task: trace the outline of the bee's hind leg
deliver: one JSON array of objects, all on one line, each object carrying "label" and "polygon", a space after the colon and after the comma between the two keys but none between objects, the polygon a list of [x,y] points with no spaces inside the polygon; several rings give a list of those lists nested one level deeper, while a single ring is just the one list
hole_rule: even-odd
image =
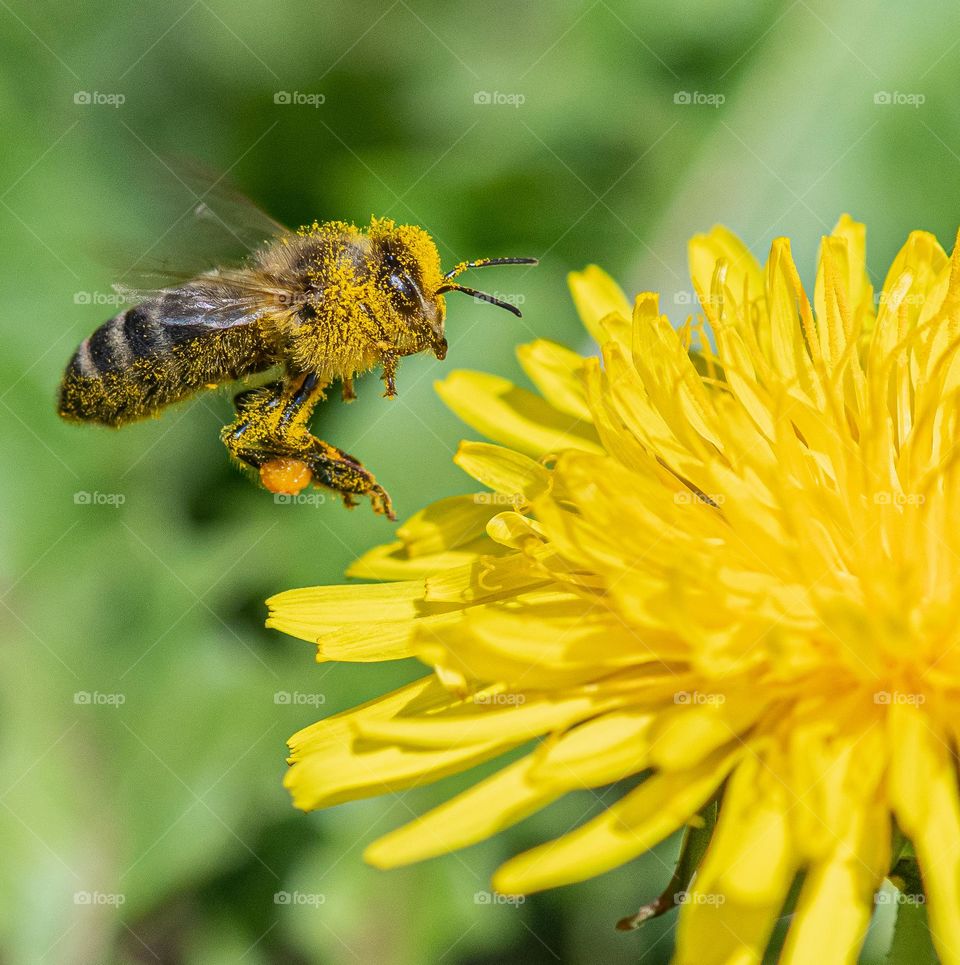
[{"label": "bee's hind leg", "polygon": [[283,459],[294,460],[306,466],[316,483],[340,493],[348,507],[355,505],[355,496],[368,495],[375,511],[391,519],[395,518],[389,496],[357,459],[312,435],[307,424],[317,401],[323,396],[324,386],[315,375],[308,375],[293,383],[277,382],[239,394],[235,399],[237,419],[222,431],[221,436],[230,454],[244,465],[261,471],[266,464]]},{"label": "bee's hind leg", "polygon": [[376,481],[372,473],[365,469],[359,461],[345,452],[321,440],[314,438],[310,453],[299,457],[310,467],[316,482],[341,494],[346,508],[353,508],[357,503],[355,496],[369,495],[374,511],[395,521],[395,516],[389,495]]}]

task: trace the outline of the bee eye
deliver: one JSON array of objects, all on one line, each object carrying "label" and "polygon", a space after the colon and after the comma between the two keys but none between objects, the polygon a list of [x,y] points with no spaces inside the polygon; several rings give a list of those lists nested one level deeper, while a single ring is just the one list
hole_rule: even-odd
[{"label": "bee eye", "polygon": [[400,295],[403,300],[411,303],[415,303],[417,299],[417,290],[410,278],[404,274],[399,274],[393,273],[388,276],[388,284],[393,291]]}]

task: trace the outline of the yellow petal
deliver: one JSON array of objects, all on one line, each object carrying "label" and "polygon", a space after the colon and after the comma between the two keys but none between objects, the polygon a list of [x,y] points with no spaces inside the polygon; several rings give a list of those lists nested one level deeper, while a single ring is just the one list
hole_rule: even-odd
[{"label": "yellow petal", "polygon": [[934,285],[925,293],[927,297],[920,311],[913,310],[919,324],[930,321],[934,326],[929,342],[928,370],[932,372],[934,366],[942,361],[951,362],[949,375],[945,377],[939,391],[941,397],[952,391],[960,381],[955,360],[957,339],[960,335],[960,244],[956,244],[951,254],[949,264],[943,268]]},{"label": "yellow petal", "polygon": [[500,377],[479,372],[455,371],[444,380],[436,383],[436,390],[446,405],[462,420],[489,438],[506,446],[536,457],[570,448],[599,452],[601,448],[593,426],[554,408],[541,398]]},{"label": "yellow petal", "polygon": [[560,669],[595,668],[598,676],[613,669],[639,665],[658,660],[659,656],[655,648],[647,645],[643,633],[625,625],[604,609],[595,610],[575,595],[548,592],[530,596],[522,610],[490,606],[471,611],[464,628],[493,653],[512,657],[519,664]]},{"label": "yellow petal", "polygon": [[764,291],[763,277],[760,267],[755,258],[738,237],[721,225],[715,225],[709,233],[695,235],[688,244],[688,255],[690,275],[702,303],[708,307],[713,278],[718,262],[725,261],[727,266],[725,283],[737,300],[742,300],[753,301],[761,297]]},{"label": "yellow petal", "polygon": [[487,532],[491,539],[509,548],[523,550],[533,543],[539,545],[543,542],[543,531],[538,522],[517,512],[506,511],[499,514],[491,519],[487,526]]},{"label": "yellow petal", "polygon": [[716,749],[735,739],[740,740],[746,730],[758,720],[766,709],[767,703],[760,695],[731,688],[710,692],[698,691],[692,692],[678,691],[677,698],[681,703],[661,714],[651,734],[652,751],[651,765],[667,770],[683,770]]},{"label": "yellow petal", "polygon": [[615,314],[625,319],[629,319],[631,312],[629,302],[622,290],[610,276],[596,265],[588,265],[582,272],[571,272],[568,276],[568,282],[574,302],[581,319],[594,341],[601,345],[609,336],[607,332],[601,327],[600,322],[609,315]]},{"label": "yellow petal", "polygon": [[853,800],[848,817],[848,830],[840,835],[835,849],[829,856],[808,868],[781,960],[788,965],[806,965],[811,962],[856,962],[873,912],[874,895],[889,867],[891,830],[885,809],[874,803],[864,807],[864,802]]},{"label": "yellow petal", "polygon": [[848,275],[845,283],[851,311],[855,318],[858,330],[869,331],[872,327],[872,317],[875,313],[873,290],[866,264],[866,227],[845,213],[841,216],[833,230],[831,236],[842,240],[846,246]]},{"label": "yellow petal", "polygon": [[292,795],[294,806],[304,811],[333,806],[344,802],[398,791],[414,786],[431,783],[485,761],[505,749],[507,743],[473,744],[464,747],[439,750],[414,749],[392,744],[384,745],[355,738],[351,743],[329,749],[321,756],[307,755],[293,764],[285,776],[284,785]]},{"label": "yellow petal", "polygon": [[577,721],[603,711],[618,699],[596,693],[575,693],[570,695],[515,691],[506,692],[499,688],[475,694],[470,701],[427,715],[364,719],[357,722],[358,733],[377,741],[396,742],[419,748],[440,748],[469,746],[496,742],[516,744],[550,731],[565,728]]},{"label": "yellow petal", "polygon": [[389,584],[321,586],[285,591],[268,599],[269,615],[265,625],[313,643],[321,635],[349,623],[380,623],[397,620],[411,620],[424,613],[424,585],[421,580]]},{"label": "yellow petal", "polygon": [[369,580],[399,581],[420,580],[435,572],[462,567],[477,561],[482,557],[498,551],[498,546],[484,533],[457,549],[410,557],[404,544],[399,541],[373,548],[350,565],[346,575],[353,578]]},{"label": "yellow petal", "polygon": [[949,277],[944,274],[948,266],[948,257],[934,235],[924,231],[915,231],[910,233],[906,241],[895,257],[886,276],[880,301],[880,317],[889,303],[891,292],[907,277],[912,297],[902,299],[902,311],[906,314],[906,327],[912,327],[920,320],[927,320],[940,311],[948,287]]},{"label": "yellow petal", "polygon": [[[609,675],[618,670],[628,671],[649,664],[663,666],[661,653],[655,645],[647,646],[643,637],[612,619],[585,618],[583,602],[576,595],[550,590],[529,591],[510,603],[518,608],[514,618],[506,605],[495,602],[465,610],[463,620],[436,635],[421,623],[412,646],[416,655],[427,664],[454,670],[471,679],[483,681],[499,680],[512,688],[545,689],[580,685]],[[544,615],[537,623],[525,619],[526,610]],[[582,616],[562,616],[564,607],[571,613]]]},{"label": "yellow petal", "polygon": [[463,604],[502,597],[508,595],[515,596],[527,589],[542,585],[549,581],[549,573],[536,567],[533,560],[522,554],[515,552],[504,556],[483,558],[467,566],[431,575],[425,582],[425,598],[429,603],[446,604]]},{"label": "yellow petal", "polygon": [[770,341],[770,362],[791,394],[813,402],[819,417],[822,400],[811,359],[821,357],[809,301],[801,286],[788,239],[777,239],[772,246],[767,265],[766,285],[771,332]]},{"label": "yellow petal", "polygon": [[309,725],[294,734],[288,741],[291,752],[290,761],[295,761],[308,754],[319,753],[337,745],[353,735],[356,721],[380,718],[389,718],[399,713],[408,712],[415,713],[454,705],[458,699],[450,694],[439,682],[435,675],[429,674],[392,692],[373,699],[363,704]]},{"label": "yellow petal", "polygon": [[653,776],[597,817],[561,838],[523,853],[502,865],[494,875],[493,883],[497,891],[506,894],[523,894],[578,881],[603,873],[628,861],[650,848],[689,820],[712,795],[735,761],[738,752],[734,750],[715,755],[688,772]]},{"label": "yellow petal", "polygon": [[559,797],[562,792],[546,790],[530,780],[531,758],[525,757],[404,826],[382,837],[369,846],[364,853],[365,860],[379,868],[394,868],[472,845],[522,820]]},{"label": "yellow petal", "polygon": [[559,344],[542,338],[531,343],[519,346],[517,350],[517,356],[524,370],[546,400],[559,410],[588,422],[593,420],[587,402],[582,373],[585,360],[581,355]]},{"label": "yellow petal", "polygon": [[696,889],[724,895],[726,899],[739,905],[764,907],[776,916],[785,898],[793,878],[796,865],[787,813],[795,803],[789,800],[782,782],[775,775],[779,762],[771,762],[755,751],[746,755],[730,779],[719,812],[719,820],[697,878]]},{"label": "yellow petal", "polygon": [[[675,437],[696,451],[705,441],[718,448],[723,448],[716,427],[710,424],[713,403],[679,335],[666,317],[660,314],[658,298],[655,294],[643,294],[637,297],[633,317],[632,340],[632,360],[649,396],[671,428]],[[617,350],[611,345],[604,357],[608,359]]]},{"label": "yellow petal", "polygon": [[293,797],[294,805],[304,811],[431,782],[465,769],[494,755],[504,746],[505,741],[434,750],[379,743],[356,736],[360,726],[397,713],[455,705],[460,701],[444,689],[435,676],[431,675],[389,695],[312,725],[290,738],[290,767],[283,782]]},{"label": "yellow petal", "polygon": [[649,712],[625,709],[608,713],[581,723],[560,735],[544,740],[535,753],[532,776],[539,785],[564,787],[571,786],[596,787],[643,771],[649,764],[649,730],[656,716]]},{"label": "yellow petal", "polygon": [[460,611],[423,616],[416,621],[396,621],[388,623],[375,622],[344,625],[331,632],[321,634],[316,641],[318,649],[317,658],[318,662],[337,660],[347,662],[375,662],[408,658],[416,656],[414,644],[418,628],[434,633],[452,625],[460,619]]},{"label": "yellow petal", "polygon": [[536,568],[531,560],[519,553],[512,553],[508,556],[484,557],[476,562],[445,573],[436,573],[426,579],[426,599],[432,603],[475,603],[481,600],[497,599],[506,596],[517,596],[527,590],[543,585],[549,581],[548,574]]},{"label": "yellow petal", "polygon": [[[630,355],[630,345],[625,351],[618,341],[604,346],[605,373],[587,367],[586,374],[589,397],[605,447],[613,456],[626,465],[636,465],[646,451],[680,477],[694,479],[704,468],[704,451],[701,443],[690,449],[691,435],[679,439],[675,432],[677,420],[672,401],[666,413],[661,410],[659,403],[665,396],[651,397]],[[641,473],[636,476],[656,481],[656,472]],[[605,412],[610,417],[602,419]]]},{"label": "yellow petal", "polygon": [[677,943],[672,965],[757,965],[764,960],[765,947],[781,910],[780,904],[773,908],[754,905],[741,905],[725,899],[724,895],[695,887],[677,894],[675,901],[680,905],[677,929]]},{"label": "yellow petal", "polygon": [[795,842],[807,860],[826,861],[837,847],[837,835],[845,833],[851,812],[861,809],[881,795],[888,756],[882,728],[868,718],[857,725],[838,731],[836,719],[856,721],[861,715],[864,695],[855,691],[847,697],[833,696],[829,720],[793,721],[790,734],[790,766],[784,769],[784,775],[796,800],[804,803],[791,811]]},{"label": "yellow petal", "polygon": [[899,704],[892,707],[889,717],[889,732],[894,751],[890,777],[890,795],[899,825],[912,842],[922,871],[927,899],[931,936],[943,962],[960,962],[960,814],[956,771],[952,750],[945,732],[916,705]]},{"label": "yellow petal", "polygon": [[788,802],[781,782],[767,773],[770,766],[753,752],[746,755],[730,780],[720,808],[719,820],[693,886],[682,901],[677,936],[677,962],[701,965],[732,963],[760,962],[793,880],[796,865],[787,818]]},{"label": "yellow petal", "polygon": [[815,288],[814,302],[821,354],[831,367],[835,367],[844,354],[850,339],[860,333],[855,328],[855,321],[849,288],[850,270],[846,240],[832,236],[822,238]]},{"label": "yellow petal", "polygon": [[818,864],[808,870],[802,894],[781,960],[786,965],[807,965],[811,962],[824,961],[854,964],[859,960],[859,954],[872,911],[871,899],[864,900],[857,886],[857,878],[850,866],[840,862],[825,864]]},{"label": "yellow petal", "polygon": [[460,495],[439,500],[416,513],[398,527],[397,535],[411,558],[439,553],[462,546],[483,533],[487,521],[497,510],[474,495]]},{"label": "yellow petal", "polygon": [[[478,442],[462,442],[453,461],[477,480],[497,493],[509,497],[518,496],[528,503],[545,492],[549,485],[550,473],[543,465],[527,456],[504,447]],[[491,499],[488,504],[505,508],[508,503],[499,504]]]},{"label": "yellow petal", "polygon": [[775,407],[769,393],[758,378],[755,363],[755,354],[740,332],[733,325],[716,324],[715,334],[726,377],[736,399],[765,438],[772,439],[775,434],[773,418]]}]

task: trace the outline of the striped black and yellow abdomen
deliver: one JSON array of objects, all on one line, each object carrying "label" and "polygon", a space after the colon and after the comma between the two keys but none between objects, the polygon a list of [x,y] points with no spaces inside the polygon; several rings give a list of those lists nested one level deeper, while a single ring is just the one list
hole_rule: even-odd
[{"label": "striped black and yellow abdomen", "polygon": [[78,347],[67,367],[60,388],[58,410],[63,418],[117,426],[149,416],[168,405],[189,397],[204,387],[229,381],[266,369],[274,362],[256,324],[249,322],[221,325],[183,319],[183,305],[170,292],[129,309],[108,320]]}]

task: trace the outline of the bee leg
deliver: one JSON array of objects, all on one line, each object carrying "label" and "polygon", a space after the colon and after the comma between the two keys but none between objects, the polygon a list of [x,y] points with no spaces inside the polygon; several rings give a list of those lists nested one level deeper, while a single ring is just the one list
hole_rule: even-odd
[{"label": "bee leg", "polygon": [[354,496],[369,495],[375,512],[395,520],[389,496],[356,458],[310,434],[307,423],[317,400],[323,395],[324,385],[312,374],[293,384],[278,382],[242,393],[234,399],[239,417],[222,431],[221,436],[230,454],[243,464],[257,470],[277,459],[292,459],[303,463],[310,471],[313,481],[342,495],[348,507],[355,504]]},{"label": "bee leg", "polygon": [[284,382],[276,381],[260,387],[242,392],[234,397],[234,405],[238,418],[221,430],[221,439],[233,457],[247,466],[258,469],[267,459],[262,457],[266,441],[275,431],[276,425],[283,414],[283,405],[286,387]]},{"label": "bee leg", "polygon": [[356,496],[368,496],[375,512],[392,520],[396,519],[389,495],[376,481],[374,476],[357,460],[345,452],[314,437],[309,451],[297,456],[307,464],[313,473],[314,481],[327,488],[340,493],[347,508],[353,508],[356,504]]},{"label": "bee leg", "polygon": [[345,378],[342,382],[341,393],[342,401],[348,403],[356,400],[357,396],[354,389],[353,380],[349,378]]},{"label": "bee leg", "polygon": [[238,415],[244,415],[248,410],[269,411],[275,409],[282,401],[284,385],[283,381],[275,381],[258,388],[246,390],[234,396],[233,402]]},{"label": "bee leg", "polygon": [[315,374],[309,374],[293,382],[276,381],[255,389],[244,391],[233,398],[238,418],[222,430],[221,436],[230,453],[243,462],[256,468],[264,461],[258,453],[270,448],[269,441],[288,435],[305,426],[318,400],[323,397],[325,386]]},{"label": "bee leg", "polygon": [[374,343],[381,353],[381,361],[383,365],[383,372],[381,378],[387,387],[383,395],[388,398],[394,398],[397,394],[395,378],[398,364],[398,358],[391,343],[387,338],[382,323],[370,309],[369,307],[361,303],[359,307],[368,317],[377,336]]},{"label": "bee leg", "polygon": [[396,375],[398,364],[398,359],[395,353],[389,351],[384,354],[382,359],[383,365],[383,372],[381,377],[387,387],[384,396],[388,398],[393,398],[397,396],[396,379]]}]

